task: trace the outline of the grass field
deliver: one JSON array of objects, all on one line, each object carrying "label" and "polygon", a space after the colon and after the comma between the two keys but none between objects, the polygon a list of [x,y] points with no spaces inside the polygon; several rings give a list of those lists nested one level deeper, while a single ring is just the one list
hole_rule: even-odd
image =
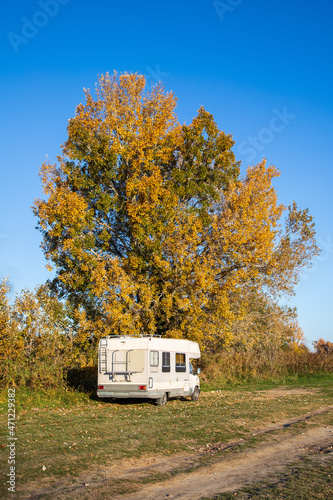
[{"label": "grass field", "polygon": [[[333,375],[325,375],[278,383],[221,387],[216,384],[204,386],[198,403],[187,400],[170,400],[165,407],[154,406],[151,402],[105,401],[98,400],[92,395],[71,391],[57,391],[35,392],[16,390],[16,490],[23,493],[27,485],[34,481],[52,482],[64,477],[73,480],[87,470],[97,470],[100,466],[131,457],[146,457],[158,454],[171,455],[180,452],[190,453],[204,446],[243,439],[250,446],[257,438],[252,438],[253,430],[283,421],[333,404]],[[1,455],[1,471],[6,471],[1,478],[0,498],[4,498],[7,492],[6,475],[8,468],[7,390],[1,393],[0,406],[1,426],[0,433]],[[265,391],[278,387],[290,389],[300,388],[307,389],[299,393],[293,391],[272,397]],[[231,498],[292,498],[268,496],[245,496],[253,493],[242,492]],[[313,419],[313,426],[329,420],[329,415],[322,415]],[[295,474],[285,480],[284,484],[298,480]],[[326,478],[319,464],[317,478]],[[308,472],[300,472],[299,477],[306,473],[311,475],[315,468],[309,466]],[[274,490],[265,489],[262,495]]]}]

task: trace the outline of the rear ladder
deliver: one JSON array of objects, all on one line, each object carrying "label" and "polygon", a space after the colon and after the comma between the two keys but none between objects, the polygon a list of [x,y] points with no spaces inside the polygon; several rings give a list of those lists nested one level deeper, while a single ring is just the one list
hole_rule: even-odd
[{"label": "rear ladder", "polygon": [[106,373],[108,369],[108,365],[107,348],[107,339],[105,338],[101,340],[100,344],[99,359],[99,373]]}]

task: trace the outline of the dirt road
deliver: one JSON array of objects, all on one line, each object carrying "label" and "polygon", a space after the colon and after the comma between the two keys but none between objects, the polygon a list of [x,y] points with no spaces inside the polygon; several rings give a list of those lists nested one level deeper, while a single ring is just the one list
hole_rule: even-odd
[{"label": "dirt road", "polygon": [[312,429],[301,435],[279,440],[278,442],[261,444],[253,449],[247,449],[232,457],[228,456],[210,466],[191,473],[179,475],[165,482],[152,484],[143,488],[132,494],[112,497],[118,500],[140,500],[173,499],[194,500],[206,497],[210,497],[226,491],[234,491],[252,482],[267,479],[271,474],[281,471],[287,466],[301,457],[308,454],[313,448],[333,446],[333,426]]}]

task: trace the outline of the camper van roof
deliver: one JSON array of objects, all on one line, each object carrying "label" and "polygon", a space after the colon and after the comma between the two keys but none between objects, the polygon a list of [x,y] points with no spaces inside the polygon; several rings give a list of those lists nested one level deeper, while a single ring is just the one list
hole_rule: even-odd
[{"label": "camper van roof", "polygon": [[153,335],[145,334],[142,334],[138,335],[110,335],[103,338],[148,338],[152,337],[157,338],[162,338],[162,336],[160,335]]},{"label": "camper van roof", "polygon": [[113,335],[100,339],[100,347],[112,349],[123,349],[127,343],[127,348],[134,349],[142,349],[165,350],[173,352],[184,352],[188,353],[189,357],[193,359],[198,359],[200,356],[200,349],[198,344],[199,343],[184,339],[180,339],[162,338],[161,336],[151,335],[130,336],[124,335]]}]

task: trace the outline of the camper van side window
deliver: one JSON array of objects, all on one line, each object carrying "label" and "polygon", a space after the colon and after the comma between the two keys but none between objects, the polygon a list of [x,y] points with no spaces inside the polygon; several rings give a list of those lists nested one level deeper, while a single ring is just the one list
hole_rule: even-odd
[{"label": "camper van side window", "polygon": [[150,351],[150,366],[155,366],[156,368],[159,364],[159,352],[157,351]]},{"label": "camper van side window", "polygon": [[162,352],[162,372],[170,372],[170,353],[168,352]]},{"label": "camper van side window", "polygon": [[176,353],[176,372],[186,372],[186,359],[185,354],[181,353]]}]

